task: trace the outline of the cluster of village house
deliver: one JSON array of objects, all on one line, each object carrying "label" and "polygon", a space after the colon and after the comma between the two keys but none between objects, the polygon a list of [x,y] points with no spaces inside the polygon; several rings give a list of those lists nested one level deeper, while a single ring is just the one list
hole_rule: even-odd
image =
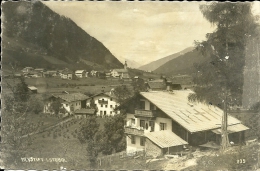
[{"label": "cluster of village house", "polygon": [[58,95],[53,94],[48,98],[45,101],[44,109],[44,113],[47,113],[54,114],[54,112],[51,106],[51,104],[58,100],[60,101],[61,105],[61,109],[63,109],[60,114],[64,116],[66,116],[72,114],[77,118],[86,118],[87,116],[96,115],[104,117],[102,116],[114,116],[114,115],[119,113],[119,111],[113,110],[118,107],[119,104],[117,98],[114,96],[113,89],[109,92],[102,92],[94,95],[90,97],[84,94],[80,93],[74,93],[56,94]]},{"label": "cluster of village house", "polygon": [[77,70],[74,72],[66,68],[67,69],[59,70],[47,70],[43,68],[39,68],[25,67],[22,71],[23,75],[26,77],[36,77],[34,78],[41,77],[60,77],[63,79],[73,79],[73,77],[78,78],[91,77],[108,78],[112,77],[113,78],[117,78],[126,80],[130,80],[129,74],[128,72],[127,65],[125,62],[124,68],[120,69],[114,69],[107,71],[100,71],[92,70],[88,72],[89,71],[83,70]]},{"label": "cluster of village house", "polygon": [[[180,84],[175,84],[165,79],[147,81],[147,91],[141,92],[134,100],[135,107],[129,105],[126,116],[125,123],[126,142],[127,146],[126,150],[129,155],[138,151],[145,151],[147,155],[156,156],[160,156],[166,154],[175,154],[184,150],[188,145],[215,148],[219,148],[221,141],[221,127],[223,112],[220,108],[212,105],[208,105],[201,103],[192,103],[188,101],[188,95],[193,92],[187,89],[183,89]],[[73,113],[77,119],[88,116],[86,115],[111,116],[119,113],[115,109],[120,105],[112,90],[109,92],[103,92],[89,97],[83,94],[79,93],[56,95],[52,95],[45,104],[44,109],[44,113],[50,113],[50,104],[57,99],[61,99],[63,107],[68,113]],[[249,128],[242,124],[241,121],[231,116],[228,116],[228,126],[229,140],[236,144],[244,141],[244,134]],[[91,103],[95,105],[95,109],[90,109]]]}]

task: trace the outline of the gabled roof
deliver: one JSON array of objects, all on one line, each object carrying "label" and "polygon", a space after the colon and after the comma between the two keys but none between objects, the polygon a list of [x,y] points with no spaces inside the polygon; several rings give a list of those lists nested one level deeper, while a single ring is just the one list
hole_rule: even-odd
[{"label": "gabled roof", "polygon": [[171,131],[169,130],[163,130],[165,131],[161,131],[149,132],[145,133],[145,136],[160,147],[163,148],[165,148],[170,147],[183,145],[188,144],[188,143]]},{"label": "gabled roof", "polygon": [[[223,111],[217,107],[211,106],[201,103],[197,103],[191,104],[188,100],[188,95],[193,92],[190,90],[177,90],[170,93],[165,91],[161,91],[141,92],[140,94],[145,98],[155,105],[166,114],[171,118],[182,126],[191,133],[194,132],[209,130],[219,128],[221,127]],[[228,115],[228,125],[234,125],[242,122],[235,118]]]},{"label": "gabled roof", "polygon": [[116,97],[113,93],[107,92],[100,92],[102,93],[98,93],[90,97],[90,98],[98,96],[104,96],[111,97],[116,99]]},{"label": "gabled roof", "polygon": [[54,96],[57,97],[58,97],[65,101],[69,102],[78,101],[85,100],[89,98],[89,97],[81,93],[74,93],[70,94],[65,94]]}]

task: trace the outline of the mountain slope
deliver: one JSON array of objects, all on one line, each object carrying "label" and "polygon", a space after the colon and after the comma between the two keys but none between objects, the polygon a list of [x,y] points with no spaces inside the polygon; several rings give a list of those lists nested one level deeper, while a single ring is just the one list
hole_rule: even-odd
[{"label": "mountain slope", "polygon": [[197,63],[201,63],[206,62],[210,59],[205,58],[200,52],[195,49],[191,51],[176,58],[171,60],[158,68],[153,72],[164,74],[167,75],[176,75],[180,74],[182,75],[186,74],[189,75],[195,72],[197,72],[194,66]]},{"label": "mountain slope", "polygon": [[189,47],[179,52],[168,56],[152,62],[142,66],[137,69],[140,69],[146,71],[153,71],[155,70],[164,64],[173,59],[177,57],[190,51],[194,49],[193,47]]},{"label": "mountain slope", "polygon": [[[54,12],[45,5],[39,1],[31,2],[19,1],[21,2],[6,2],[2,4],[4,18],[3,23],[3,63],[8,64],[11,62],[18,62],[21,66],[33,64],[39,60],[40,62],[34,65],[41,66],[51,65],[53,66],[58,64],[71,66],[85,66],[86,64],[79,62],[81,58],[106,68],[114,68],[123,67],[122,63],[116,58],[111,53],[101,42],[92,37],[79,27],[70,19],[60,15]],[[14,44],[9,42],[16,42]]]}]

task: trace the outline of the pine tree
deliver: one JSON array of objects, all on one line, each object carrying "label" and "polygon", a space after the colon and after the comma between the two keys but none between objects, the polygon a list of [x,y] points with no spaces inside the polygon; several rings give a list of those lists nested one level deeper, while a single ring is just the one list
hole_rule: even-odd
[{"label": "pine tree", "polygon": [[196,48],[197,50],[201,51],[202,55],[206,57],[208,61],[196,65],[198,72],[193,75],[193,80],[196,85],[194,89],[195,93],[189,96],[189,101],[199,101],[216,105],[223,109],[224,111],[222,122],[222,149],[225,149],[229,145],[227,131],[227,127],[228,123],[227,118],[227,111],[228,105],[241,105],[243,78],[243,69],[245,62],[245,55],[246,35],[250,34],[254,37],[254,29],[257,28],[251,13],[251,3],[233,3],[227,2],[223,3],[213,2],[199,7],[203,15],[212,25],[216,26],[216,30],[212,33],[206,35],[206,41],[200,42],[195,42]]}]

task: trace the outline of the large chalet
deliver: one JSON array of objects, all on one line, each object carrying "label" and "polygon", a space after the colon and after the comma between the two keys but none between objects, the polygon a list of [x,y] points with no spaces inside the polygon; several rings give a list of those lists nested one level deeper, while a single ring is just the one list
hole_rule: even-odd
[{"label": "large chalet", "polygon": [[[214,144],[219,145],[221,140],[221,132],[220,130],[222,121],[223,111],[217,107],[200,103],[190,103],[188,100],[188,95],[193,92],[190,90],[176,90],[172,91],[159,91],[141,92],[135,100],[136,101],[134,109],[133,108],[128,111],[125,123],[125,130],[127,146],[127,153],[132,153],[132,152],[145,150],[147,155],[158,156],[164,155],[165,153],[172,154],[182,150],[188,144],[193,146],[204,145],[210,142],[214,142]],[[238,143],[244,140],[244,131],[250,128],[245,126],[237,119],[231,116],[228,116],[228,124],[229,140],[235,143]]]}]

